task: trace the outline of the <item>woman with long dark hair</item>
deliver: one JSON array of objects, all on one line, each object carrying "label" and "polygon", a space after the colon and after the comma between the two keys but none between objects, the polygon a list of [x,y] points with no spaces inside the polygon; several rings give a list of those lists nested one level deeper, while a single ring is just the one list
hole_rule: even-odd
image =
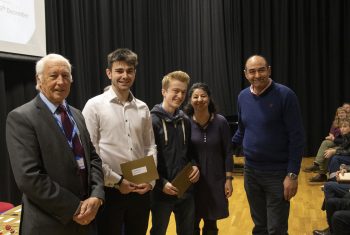
[{"label": "woman with long dark hair", "polygon": [[191,120],[191,139],[198,154],[200,171],[200,179],[195,185],[195,205],[196,203],[195,235],[200,234],[199,222],[202,218],[204,221],[203,234],[218,234],[217,220],[228,217],[229,213],[228,208],[228,199],[232,194],[232,183],[233,155],[231,141],[230,129],[227,120],[221,115],[216,113],[216,108],[212,98],[208,85],[201,83],[194,83],[189,91],[189,98],[188,103],[185,107],[185,111],[189,116]]}]

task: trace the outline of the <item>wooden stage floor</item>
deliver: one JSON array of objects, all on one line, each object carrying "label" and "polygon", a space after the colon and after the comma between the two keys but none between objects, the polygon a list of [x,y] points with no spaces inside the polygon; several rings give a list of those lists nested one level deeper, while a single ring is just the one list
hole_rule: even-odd
[{"label": "wooden stage floor", "polygon": [[[320,188],[321,185],[312,185],[308,184],[308,180],[314,173],[306,173],[300,170],[299,181],[299,187],[297,195],[291,200],[291,209],[289,219],[289,235],[307,235],[312,234],[313,229],[323,229],[327,227],[326,218],[326,214],[320,209],[324,198],[323,193]],[[253,226],[243,185],[243,175],[235,175],[235,178],[233,182],[233,194],[229,201],[229,207],[230,215],[228,218],[218,221],[219,233],[223,235],[230,234],[237,234],[241,235],[250,234]],[[168,228],[167,235],[176,235],[176,227],[173,215],[172,216]],[[313,163],[314,157],[303,158],[302,164],[302,168]],[[151,220],[148,227],[151,228]]]}]

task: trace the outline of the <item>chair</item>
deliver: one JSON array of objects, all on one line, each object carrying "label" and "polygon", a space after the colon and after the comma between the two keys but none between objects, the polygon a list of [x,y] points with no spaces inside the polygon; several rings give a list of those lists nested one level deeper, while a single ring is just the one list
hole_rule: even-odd
[{"label": "chair", "polygon": [[[233,156],[234,160],[234,166],[233,173],[236,174],[242,175],[244,171],[244,158],[243,153],[241,145],[239,148],[235,150],[235,152]],[[226,116],[230,129],[232,137],[234,135],[238,127],[238,121],[237,123],[238,117],[237,115],[232,115],[230,116]]]},{"label": "chair", "polygon": [[12,209],[14,206],[13,204],[6,202],[0,202],[0,214],[7,211],[8,210]]}]

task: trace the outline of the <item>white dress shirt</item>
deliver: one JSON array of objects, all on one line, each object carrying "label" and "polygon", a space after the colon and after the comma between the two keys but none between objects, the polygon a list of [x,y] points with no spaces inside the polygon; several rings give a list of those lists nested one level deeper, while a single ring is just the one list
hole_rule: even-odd
[{"label": "white dress shirt", "polygon": [[[120,164],[148,156],[153,155],[156,163],[156,148],[150,113],[148,106],[142,101],[137,99],[130,93],[128,101],[122,104],[113,89],[111,88],[104,93],[88,100],[82,112],[84,116],[88,130],[90,134],[91,140],[102,160],[102,165],[104,173],[105,182],[105,186],[111,187],[117,183],[121,178],[121,171]],[[154,181],[150,183],[154,186]]]}]

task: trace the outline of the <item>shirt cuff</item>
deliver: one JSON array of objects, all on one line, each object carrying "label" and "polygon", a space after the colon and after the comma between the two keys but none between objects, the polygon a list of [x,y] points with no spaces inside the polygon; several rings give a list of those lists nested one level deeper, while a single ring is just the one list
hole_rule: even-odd
[{"label": "shirt cuff", "polygon": [[114,185],[116,185],[122,178],[122,176],[114,172],[111,172],[110,176],[107,179],[105,176],[105,186],[110,187],[114,187]]}]

